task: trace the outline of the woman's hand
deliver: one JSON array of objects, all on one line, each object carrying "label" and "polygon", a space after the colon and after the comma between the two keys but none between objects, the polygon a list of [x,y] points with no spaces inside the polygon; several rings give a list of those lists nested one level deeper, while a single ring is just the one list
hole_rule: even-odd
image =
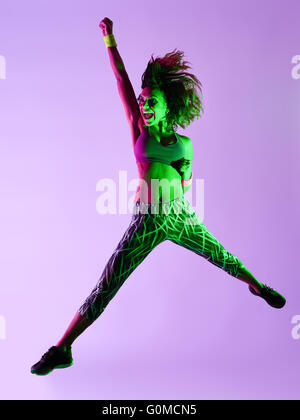
[{"label": "woman's hand", "polygon": [[112,27],[113,29],[113,22],[108,18],[106,17],[100,22],[99,26],[101,29],[104,37],[105,36],[113,33]]},{"label": "woman's hand", "polygon": [[176,168],[177,172],[182,176],[180,177],[184,177],[184,174],[188,172],[190,168],[191,164],[191,161],[183,158],[175,161],[171,161],[171,165],[175,170]]}]

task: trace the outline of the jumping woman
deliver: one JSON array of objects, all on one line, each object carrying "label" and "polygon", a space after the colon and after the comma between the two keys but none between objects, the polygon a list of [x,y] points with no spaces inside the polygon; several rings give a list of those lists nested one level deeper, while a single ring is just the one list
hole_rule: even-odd
[{"label": "jumping woman", "polygon": [[184,196],[185,192],[191,187],[193,150],[191,139],[176,132],[179,124],[183,129],[203,112],[202,86],[196,76],[185,71],[190,68],[183,59],[183,52],[174,50],[163,57],[151,58],[142,77],[142,90],[137,99],[119,52],[112,30],[113,22],[106,17],[100,23],[112,69],[116,77],[118,89],[130,128],[133,149],[140,178],[140,182],[136,192],[131,222],[106,265],[94,289],[78,310],[66,331],[56,345],[51,347],[31,369],[32,374],[45,375],[54,369],[71,366],[73,362],[71,346],[77,337],[100,316],[110,301],[133,271],[155,247],[164,241],[169,240],[190,250],[203,257],[232,276],[247,283],[251,293],[262,298],[274,308],[282,308],[285,304],[285,298],[273,289],[257,281],[237,257],[226,250],[202,222]]}]

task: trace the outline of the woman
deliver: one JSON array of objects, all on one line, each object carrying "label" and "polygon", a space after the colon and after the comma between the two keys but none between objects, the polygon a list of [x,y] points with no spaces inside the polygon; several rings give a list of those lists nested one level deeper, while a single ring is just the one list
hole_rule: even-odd
[{"label": "woman", "polygon": [[[258,282],[237,257],[226,250],[201,221],[185,198],[184,193],[191,187],[193,150],[190,138],[175,133],[178,124],[183,128],[191,123],[203,110],[201,84],[195,76],[184,71],[189,68],[186,61],[182,61],[183,53],[175,50],[161,58],[151,59],[142,77],[142,91],[137,100],[118,50],[112,31],[113,22],[105,17],[100,23],[111,65],[117,80],[118,90],[125,109],[132,136],[132,143],[140,177],[140,183],[136,192],[134,212],[129,226],[107,264],[96,286],[79,309],[65,333],[56,346],[52,346],[32,368],[31,372],[40,375],[47,374],[55,368],[67,367],[73,363],[71,345],[78,336],[101,315],[105,308],[131,273],[158,244],[165,240],[170,240],[195,252],[233,276],[247,283],[252,294],[263,297],[272,307],[281,308],[285,305],[285,298],[269,287]],[[200,90],[200,97],[195,89]]]}]

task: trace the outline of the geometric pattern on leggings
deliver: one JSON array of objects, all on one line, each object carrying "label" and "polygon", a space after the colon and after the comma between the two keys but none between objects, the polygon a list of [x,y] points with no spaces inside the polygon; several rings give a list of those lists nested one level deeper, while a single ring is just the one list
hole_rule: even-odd
[{"label": "geometric pattern on leggings", "polygon": [[81,315],[92,321],[98,318],[125,281],[135,269],[155,247],[165,240],[169,240],[194,252],[225,271],[233,277],[237,277],[242,273],[244,266],[238,258],[228,251],[224,247],[200,220],[190,204],[183,196],[170,202],[156,205],[136,203],[130,224],[124,234],[107,263],[95,287],[78,311]]}]

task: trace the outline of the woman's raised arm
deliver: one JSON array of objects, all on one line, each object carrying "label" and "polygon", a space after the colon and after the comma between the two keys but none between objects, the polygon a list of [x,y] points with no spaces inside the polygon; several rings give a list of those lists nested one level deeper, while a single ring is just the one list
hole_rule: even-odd
[{"label": "woman's raised arm", "polygon": [[[112,68],[117,80],[120,78],[122,78],[125,71],[125,67],[122,59],[118,51],[116,46],[110,46],[108,47],[107,48],[109,57],[111,65]],[[113,35],[112,26],[113,28],[113,23],[110,19],[106,17],[100,22],[99,26],[101,29],[104,37],[108,35]]]},{"label": "woman's raised arm", "polygon": [[[125,110],[126,116],[131,128],[133,144],[133,146],[140,133],[138,125],[140,117],[140,112],[136,97],[134,90],[130,81],[122,59],[118,51],[114,38],[110,37],[113,39],[107,41],[113,41],[108,43],[107,49],[112,69],[115,75],[117,82],[118,90]],[[113,23],[110,19],[106,17],[100,22],[99,26],[102,30],[103,36],[109,38],[107,35],[112,35],[112,29]],[[113,46],[109,46],[110,43]]]}]

